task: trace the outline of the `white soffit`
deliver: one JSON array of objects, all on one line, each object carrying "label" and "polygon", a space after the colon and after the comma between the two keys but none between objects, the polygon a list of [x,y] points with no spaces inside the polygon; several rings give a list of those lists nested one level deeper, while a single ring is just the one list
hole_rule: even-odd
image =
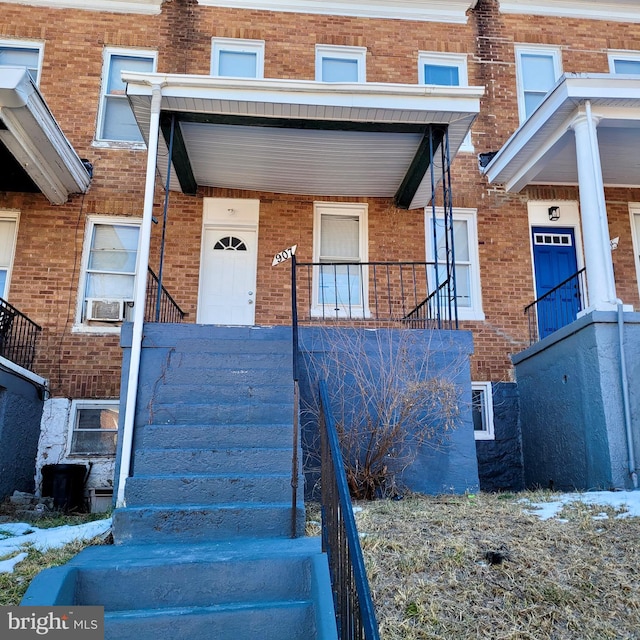
[{"label": "white soffit", "polygon": [[[239,80],[201,76],[124,73],[129,99],[144,137],[148,138],[152,86],[162,87],[162,113],[168,117],[172,112],[177,115],[183,145],[197,185],[297,194],[393,197],[398,192],[405,176],[417,176],[412,163],[430,125],[448,125],[451,156],[455,154],[478,113],[483,87],[426,87],[422,85],[383,84],[340,84],[285,80]],[[428,172],[421,185],[414,183],[415,195],[404,203],[411,208],[423,206],[430,195],[430,179]],[[166,180],[168,150],[164,135],[159,139],[158,172]],[[182,187],[172,166],[170,188],[179,191]]]},{"label": "white soffit", "polygon": [[0,68],[0,140],[44,195],[54,204],[63,204],[72,193],[87,192],[90,182],[90,177],[84,165],[64,135],[26,69],[15,67]]},{"label": "white soffit", "polygon": [[507,14],[520,14],[559,17],[615,21],[636,23],[640,21],[640,3],[636,0],[631,1],[609,0],[550,0],[546,1],[538,0],[512,0],[500,2],[500,12]]},{"label": "white soffit", "polygon": [[604,182],[607,186],[640,187],[640,156],[637,151],[640,147],[640,77],[609,74],[565,74],[536,110],[507,141],[483,171],[490,182],[503,184],[507,191],[520,191],[529,184],[578,184],[575,138],[571,125],[576,116],[584,114],[588,101],[597,127],[598,143]]},{"label": "white soffit", "polygon": [[467,22],[466,12],[477,4],[477,0],[298,0],[198,0],[198,4],[206,6],[288,12],[327,15],[336,15],[373,18],[400,19],[418,21],[456,23],[463,24]]},{"label": "white soffit", "polygon": [[2,0],[2,2],[9,4],[17,4],[47,8],[78,9],[94,11],[117,13],[124,13],[147,14],[153,15],[160,14],[161,10],[161,5],[167,0],[137,0],[133,1],[129,0]]}]

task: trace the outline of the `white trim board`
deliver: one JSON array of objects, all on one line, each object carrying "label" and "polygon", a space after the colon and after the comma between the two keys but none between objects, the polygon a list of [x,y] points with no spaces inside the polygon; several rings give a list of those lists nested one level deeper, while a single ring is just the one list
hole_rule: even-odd
[{"label": "white trim board", "polygon": [[2,0],[6,3],[40,7],[47,8],[70,9],[76,9],[105,12],[110,13],[130,13],[155,15],[160,14],[162,3],[166,0],[139,0],[135,1],[125,0]]},{"label": "white trim board", "polygon": [[615,21],[636,23],[640,22],[640,12],[638,8],[637,0],[623,2],[615,0],[547,0],[514,0],[500,2],[500,12],[506,14],[520,14],[559,17]]},{"label": "white trim board", "polygon": [[467,24],[466,11],[475,7],[477,0],[395,0],[391,3],[387,0],[229,0],[198,0],[198,4],[204,6],[315,14],[410,20],[425,22],[439,22]]}]

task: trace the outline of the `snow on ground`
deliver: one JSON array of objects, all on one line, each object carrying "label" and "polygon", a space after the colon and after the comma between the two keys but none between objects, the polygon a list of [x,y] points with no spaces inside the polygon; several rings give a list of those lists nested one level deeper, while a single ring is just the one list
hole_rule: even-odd
[{"label": "snow on ground", "polygon": [[26,557],[24,550],[25,545],[29,545],[41,551],[45,551],[54,548],[61,547],[76,540],[87,540],[107,533],[111,526],[111,518],[108,518],[73,526],[67,525],[53,528],[41,529],[32,524],[22,523],[0,523],[0,560],[18,552],[22,552],[17,556],[0,561],[0,572],[12,572],[15,565]]},{"label": "snow on ground", "polygon": [[[547,502],[532,503],[527,500],[522,500],[526,505],[526,512],[537,516],[544,520],[556,517],[565,505],[574,502],[581,502],[588,505],[594,505],[609,506],[620,512],[616,517],[620,518],[633,517],[640,517],[640,491],[593,491],[595,492],[559,494]],[[599,514],[593,517],[603,519],[607,518],[607,514]]]}]

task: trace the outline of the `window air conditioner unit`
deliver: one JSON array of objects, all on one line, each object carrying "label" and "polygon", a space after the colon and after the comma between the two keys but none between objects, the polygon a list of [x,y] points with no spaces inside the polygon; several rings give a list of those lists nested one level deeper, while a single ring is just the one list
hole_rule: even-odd
[{"label": "window air conditioner unit", "polygon": [[120,299],[103,299],[87,298],[87,306],[86,319],[92,321],[117,322],[124,320],[124,300]]}]

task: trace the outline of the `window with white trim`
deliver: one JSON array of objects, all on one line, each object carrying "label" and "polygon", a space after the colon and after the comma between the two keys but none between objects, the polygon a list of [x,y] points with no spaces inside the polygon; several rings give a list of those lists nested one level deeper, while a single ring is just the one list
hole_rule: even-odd
[{"label": "window with white trim", "polygon": [[[454,208],[453,213],[454,248],[456,295],[459,320],[484,320],[485,316],[482,308],[477,231],[477,213],[475,209]],[[438,282],[442,283],[446,278],[446,242],[443,212],[436,210],[435,227],[437,247],[438,267]],[[434,262],[434,221],[431,208],[425,208],[425,222],[427,257],[427,262]]]},{"label": "window with white trim", "polygon": [[39,81],[40,71],[42,67],[42,61],[44,46],[42,43],[36,43],[28,41],[10,40],[0,39],[0,67],[11,66],[23,67],[28,70],[33,80],[37,84]]},{"label": "window with white trim", "polygon": [[[418,52],[418,84],[445,86],[459,86],[464,87],[468,85],[467,56],[463,54],[446,54],[426,52]],[[470,131],[459,150],[463,151],[473,151]]]},{"label": "window with white trim", "polygon": [[640,52],[624,51],[626,52],[612,52],[608,54],[610,72],[614,74],[630,74],[635,75],[640,74]]},{"label": "window with white trim", "polygon": [[472,416],[475,440],[495,440],[493,412],[492,386],[491,382],[472,382]]},{"label": "window with white trim", "polygon": [[73,400],[71,406],[69,449],[69,455],[78,456],[115,456],[117,439],[119,410],[119,400]]},{"label": "window with white trim", "polygon": [[118,327],[123,319],[129,318],[134,294],[140,225],[140,221],[129,218],[108,218],[97,216],[89,218],[86,235],[81,278],[77,322],[90,326],[96,326],[102,329],[109,326]]},{"label": "window with white trim", "polygon": [[515,51],[516,55],[516,70],[520,121],[524,122],[542,102],[547,94],[553,87],[562,73],[561,64],[561,49],[555,48],[528,46],[518,46]]},{"label": "window with white trim", "polygon": [[367,313],[368,295],[368,280],[364,268],[355,263],[368,262],[367,204],[314,203],[314,263],[323,263],[314,268],[313,307],[314,313],[325,315],[363,315]]},{"label": "window with white trim", "polygon": [[315,80],[323,82],[338,82],[361,83],[366,82],[366,48],[346,46],[316,44]]},{"label": "window with white trim", "polygon": [[211,76],[219,77],[264,78],[264,60],[265,42],[260,40],[250,40],[230,38],[212,38]]},{"label": "window with white trim", "polygon": [[101,95],[98,116],[96,139],[97,143],[124,143],[143,146],[143,138],[138,126],[126,95],[126,87],[121,77],[122,71],[141,72],[155,72],[157,54],[153,51],[146,51],[105,48],[103,56],[103,65]]},{"label": "window with white trim", "polygon": [[629,208],[631,228],[632,243],[634,254],[634,258],[636,269],[636,277],[639,294],[640,292],[640,203],[630,203]]},{"label": "window with white trim", "polygon": [[19,214],[16,212],[6,212],[0,211],[0,298],[7,299],[11,274],[15,252]]}]

